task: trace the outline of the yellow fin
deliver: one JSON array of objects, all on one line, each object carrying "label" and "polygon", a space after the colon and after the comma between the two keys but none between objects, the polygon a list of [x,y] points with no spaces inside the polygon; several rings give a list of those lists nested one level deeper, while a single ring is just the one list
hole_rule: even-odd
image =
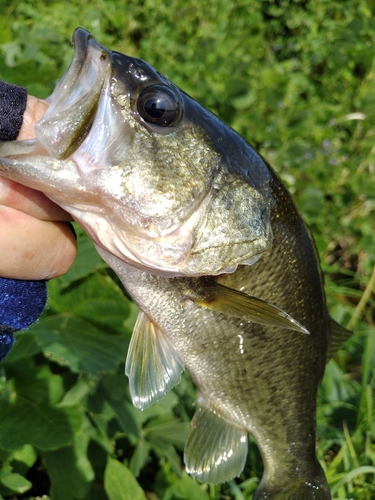
[{"label": "yellow fin", "polygon": [[339,347],[354,333],[338,324],[334,319],[330,318],[330,331],[329,336],[327,357],[327,361],[336,353]]},{"label": "yellow fin", "polygon": [[166,395],[169,390],[179,382],[184,365],[180,357],[167,337],[142,311],[140,311],[135,325],[128,351],[125,368],[125,372],[129,379],[130,392],[134,406],[143,410]]},{"label": "yellow fin", "polygon": [[309,331],[297,321],[284,311],[276,306],[250,295],[227,287],[212,280],[209,285],[205,287],[202,295],[191,299],[197,304],[203,307],[214,310],[223,314],[240,318],[251,322],[294,330],[302,333],[309,334]]},{"label": "yellow fin", "polygon": [[[186,442],[184,454],[184,460],[187,472],[201,482],[211,483],[215,484],[227,481],[240,474],[244,467],[248,449],[248,445],[247,432],[224,418],[215,411],[209,407],[203,406],[199,406],[195,414],[191,423],[191,429]],[[202,398],[199,398],[198,403],[202,402]]]}]

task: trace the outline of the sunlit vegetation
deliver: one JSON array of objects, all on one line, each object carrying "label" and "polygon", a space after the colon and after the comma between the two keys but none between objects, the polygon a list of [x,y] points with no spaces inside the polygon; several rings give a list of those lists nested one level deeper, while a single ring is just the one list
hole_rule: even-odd
[{"label": "sunlit vegetation", "polygon": [[[329,362],[318,396],[317,429],[317,453],[327,477],[334,499],[372,500],[375,496],[375,407],[374,403],[375,323],[375,2],[366,0],[205,0],[99,0],[93,1],[16,0],[0,3],[0,78],[21,85],[40,98],[48,96],[70,62],[73,53],[70,41],[73,30],[79,25],[89,30],[103,45],[145,59],[243,135],[272,164],[294,196],[314,235],[326,279],[327,299],[332,316],[355,333]],[[246,467],[241,477],[220,486],[199,485],[183,471],[182,452],[193,408],[195,389],[187,375],[163,400],[143,412],[133,409],[124,370],[126,352],[137,311],[112,272],[102,263],[86,236],[78,229],[80,254],[74,266],[66,275],[49,283],[49,303],[42,319],[28,331],[17,333],[18,344],[0,367],[0,499],[103,500],[188,500],[251,499],[263,470],[258,450],[252,442]]]}]

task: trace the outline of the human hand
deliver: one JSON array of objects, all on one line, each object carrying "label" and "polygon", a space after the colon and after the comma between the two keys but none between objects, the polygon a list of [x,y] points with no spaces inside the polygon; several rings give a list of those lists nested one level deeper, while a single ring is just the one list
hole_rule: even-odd
[{"label": "human hand", "polygon": [[[0,276],[4,278],[35,280],[47,279],[61,275],[69,269],[75,258],[77,249],[74,235],[66,221],[72,220],[70,215],[41,193],[4,178],[0,178],[0,227],[1,243]],[[48,103],[29,95],[18,139],[26,139],[34,137],[34,125],[43,115],[48,107]]]},{"label": "human hand", "polygon": [[34,124],[42,118],[49,106],[48,102],[30,95],[28,95],[27,98],[26,108],[23,116],[23,120],[22,124],[17,140],[21,140],[28,139],[35,137],[34,128]]}]

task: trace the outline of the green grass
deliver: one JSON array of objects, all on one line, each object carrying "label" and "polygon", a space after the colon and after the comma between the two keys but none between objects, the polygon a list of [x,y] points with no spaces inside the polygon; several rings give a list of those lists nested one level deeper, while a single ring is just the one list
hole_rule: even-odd
[{"label": "green grass", "polygon": [[[46,98],[73,57],[69,38],[77,25],[87,28],[103,45],[145,59],[243,135],[274,166],[294,196],[315,237],[326,279],[327,298],[332,317],[355,333],[329,363],[318,396],[317,427],[317,453],[327,477],[334,499],[369,500],[375,498],[375,406],[374,401],[375,323],[375,113],[375,4],[366,0],[269,1],[265,0],[213,1],[106,0],[61,2],[50,0],[15,1],[0,4],[0,76],[7,81],[27,86],[31,94]],[[50,300],[43,318],[27,332],[19,333],[16,347],[0,368],[0,461],[0,495],[5,499],[28,499],[47,495],[55,500],[156,499],[164,500],[251,499],[263,470],[258,450],[252,441],[245,471],[240,479],[218,486],[199,485],[183,472],[181,456],[196,390],[187,375],[165,399],[141,413],[132,407],[123,370],[126,351],[136,315],[135,306],[126,299],[117,278],[100,261],[87,238],[79,233],[80,254],[70,273],[49,283]]]}]

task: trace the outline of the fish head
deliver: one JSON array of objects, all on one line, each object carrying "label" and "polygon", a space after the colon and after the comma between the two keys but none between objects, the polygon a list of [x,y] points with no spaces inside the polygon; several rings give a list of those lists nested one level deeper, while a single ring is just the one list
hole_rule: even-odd
[{"label": "fish head", "polygon": [[272,247],[272,233],[270,221],[269,169],[263,160],[234,132],[144,61],[107,49],[99,44],[85,29],[78,28],[73,35],[74,55],[71,65],[49,98],[50,106],[43,118],[36,125],[36,148],[25,156],[29,162],[26,176],[20,175],[17,180],[39,189],[69,212],[84,228],[101,249],[132,265],[150,272],[167,276],[190,276],[213,275],[234,271],[239,264],[251,264]]}]

